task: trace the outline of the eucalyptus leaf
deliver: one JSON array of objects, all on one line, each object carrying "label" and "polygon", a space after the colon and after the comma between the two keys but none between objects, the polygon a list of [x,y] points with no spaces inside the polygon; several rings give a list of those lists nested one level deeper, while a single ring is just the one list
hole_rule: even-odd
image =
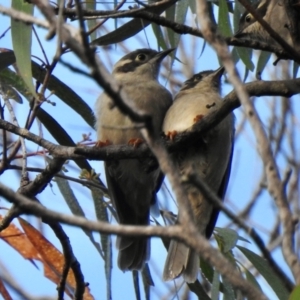
[{"label": "eucalyptus leaf", "polygon": [[[94,0],[89,0],[87,1],[86,2],[86,8],[90,10],[96,10],[96,1]],[[87,22],[89,30],[89,31],[96,26],[97,22],[96,24],[96,19],[88,19]],[[92,31],[94,32],[90,35],[90,40],[92,41],[96,39],[96,31]]]},{"label": "eucalyptus leaf", "polygon": [[146,263],[143,268],[141,272],[144,289],[145,297],[146,300],[150,300],[151,299],[150,294],[150,287],[153,286],[154,286],[154,284],[150,271],[148,263]]},{"label": "eucalyptus leaf", "polygon": [[268,62],[272,54],[271,52],[261,51],[261,53],[260,53],[256,69],[256,77],[260,77],[260,76]]},{"label": "eucalyptus leaf", "polygon": [[296,78],[297,76],[297,75],[299,68],[299,64],[298,63],[294,61],[293,64],[293,78]]},{"label": "eucalyptus leaf", "polygon": [[[112,246],[111,235],[100,233],[101,244],[103,253],[104,253],[105,269],[105,273],[107,285],[107,300],[111,299],[111,286],[112,264]],[[101,221],[108,222],[109,222],[107,208],[107,206],[104,199],[104,195],[102,191],[93,187],[90,188],[94,204],[97,219]]]},{"label": "eucalyptus leaf", "polygon": [[[19,72],[31,93],[36,97],[36,94],[32,79],[31,64],[31,54],[32,32],[32,25],[26,25],[22,22],[17,21],[11,18],[11,30],[12,42],[14,51],[16,58],[17,67]],[[24,1],[16,0],[12,0],[12,7],[16,10],[27,14],[32,15],[34,6]]]},{"label": "eucalyptus leaf", "polygon": [[238,236],[237,232],[229,228],[221,228],[217,227],[214,229],[222,240],[222,252],[225,253],[226,253],[235,247],[238,240]]},{"label": "eucalyptus leaf", "polygon": [[231,25],[230,21],[229,16],[228,6],[226,0],[219,0],[219,10],[218,23],[218,27],[221,33],[226,37],[232,36],[232,32]]},{"label": "eucalyptus leaf", "polygon": [[247,269],[245,269],[245,272],[244,270],[247,280],[253,284],[256,288],[262,292],[262,290],[254,275]]},{"label": "eucalyptus leaf", "polygon": [[4,99],[10,99],[14,100],[18,103],[22,104],[23,102],[22,98],[21,97],[14,88],[10,86],[10,85],[6,83],[1,81],[1,75],[0,78],[0,94],[2,94]]},{"label": "eucalyptus leaf", "polygon": [[187,284],[189,288],[193,293],[197,295],[198,299],[205,300],[211,300],[211,299],[207,294],[201,284],[198,279],[193,283],[187,283]]},{"label": "eucalyptus leaf", "polygon": [[258,271],[265,279],[271,287],[279,299],[280,300],[287,300],[289,296],[289,292],[287,290],[285,286],[278,276],[273,272],[266,260],[248,249],[241,246],[237,246],[237,247],[249,260]]},{"label": "eucalyptus leaf", "polygon": [[136,300],[141,300],[140,290],[139,285],[139,274],[137,270],[133,270],[132,273],[134,288],[135,292]]},{"label": "eucalyptus leaf", "polygon": [[[16,58],[14,52],[12,51],[4,51],[6,52],[0,52],[0,70],[7,68],[7,67],[16,62]],[[1,51],[1,48],[0,50]]]},{"label": "eucalyptus leaf", "polygon": [[[93,41],[92,44],[98,45],[100,46],[104,46],[121,42],[135,35],[139,32],[145,28],[150,24],[151,24],[151,21],[144,20],[137,18],[128,22],[117,29]],[[176,0],[172,0],[172,1],[164,3],[161,5],[156,6],[148,9],[147,11],[153,13],[160,15],[163,12],[170,7],[176,3]]]},{"label": "eucalyptus leaf", "polygon": [[251,49],[246,48],[242,47],[236,47],[236,50],[240,58],[245,65],[247,69],[248,69],[252,71],[254,70],[254,65],[252,61],[252,56],[253,50]]},{"label": "eucalyptus leaf", "polygon": [[[48,81],[47,89],[49,90],[59,98],[73,110],[78,113],[83,120],[94,130],[95,119],[93,111],[80,96],[76,93],[68,86],[55,76],[52,74]],[[37,79],[38,81],[43,82],[43,80],[46,75],[46,70],[40,67],[36,62],[32,61],[32,69],[33,77]]]},{"label": "eucalyptus leaf", "polygon": [[217,300],[219,299],[220,279],[219,273],[215,270],[214,271],[212,284],[211,291],[211,296],[212,300]]},{"label": "eucalyptus leaf", "polygon": [[[59,189],[65,200],[69,208],[74,215],[84,217],[85,219],[85,215],[84,212],[79,203],[72,189],[69,184],[68,180],[65,179],[57,176],[55,176],[55,180]],[[99,243],[96,242],[91,231],[84,229],[82,229],[83,231],[88,237],[97,250],[102,256],[102,254]],[[60,175],[64,175],[63,171],[59,172]],[[49,156],[46,160],[50,160]]]},{"label": "eucalyptus leaf", "polygon": [[290,296],[288,300],[299,300],[300,298],[300,285],[299,285],[295,287]]},{"label": "eucalyptus leaf", "polygon": [[232,286],[228,280],[222,276],[222,280],[224,289],[223,293],[224,295],[223,300],[235,300],[235,294]]}]

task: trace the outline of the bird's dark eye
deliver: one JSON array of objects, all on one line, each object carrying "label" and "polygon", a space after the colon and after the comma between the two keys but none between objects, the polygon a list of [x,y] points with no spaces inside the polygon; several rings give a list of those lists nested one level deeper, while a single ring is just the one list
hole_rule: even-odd
[{"label": "bird's dark eye", "polygon": [[250,22],[252,18],[251,14],[247,14],[249,15],[246,15],[245,20],[248,24]]},{"label": "bird's dark eye", "polygon": [[196,75],[195,77],[195,81],[200,81],[202,78],[202,76],[200,75]]},{"label": "bird's dark eye", "polygon": [[145,54],[138,54],[137,57],[138,60],[141,61],[145,61],[147,57]]}]

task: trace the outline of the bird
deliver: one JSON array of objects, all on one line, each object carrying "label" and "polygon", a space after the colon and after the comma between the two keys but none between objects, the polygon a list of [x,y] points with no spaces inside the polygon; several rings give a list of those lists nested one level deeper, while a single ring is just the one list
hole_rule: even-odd
[{"label": "bird", "polygon": [[[183,175],[186,171],[191,169],[223,200],[229,180],[233,150],[234,126],[234,117],[232,112],[217,125],[208,131],[202,134],[194,142],[178,152],[173,153],[171,158],[179,174]],[[218,109],[222,103],[222,99],[220,95],[221,77],[224,71],[223,66],[215,71],[207,70],[196,74],[186,81],[174,99],[172,106],[168,110],[163,123],[163,132],[167,136],[187,131],[204,116],[213,111]],[[166,281],[174,279],[182,275],[186,282],[192,283],[196,280],[199,267],[199,257],[196,252],[184,244],[172,239],[169,246],[163,274],[163,280]],[[210,203],[193,184],[187,182],[184,186],[187,197],[192,209],[193,215],[193,220],[199,233],[209,239],[212,234],[220,211]],[[177,222],[180,222],[180,212],[179,210]]]},{"label": "bird", "polygon": [[[150,207],[156,204],[156,194],[160,187],[164,177],[157,163],[150,159],[135,159],[125,159],[105,161],[104,166],[110,198],[115,209],[118,223],[126,225],[148,225]],[[151,49],[139,49],[125,55],[114,65],[112,74],[131,100],[136,108],[145,112],[152,117],[153,129],[156,133],[160,133],[163,120],[166,112],[172,103],[172,94],[158,82],[160,66],[163,60],[174,48],[159,52]],[[128,143],[137,146],[143,138],[137,125],[125,115],[114,105],[113,100],[104,92],[96,101],[96,128],[98,141],[102,141],[116,145]],[[117,236],[118,260],[118,267],[123,271],[142,269],[150,254],[150,242],[148,238],[141,237]]]},{"label": "bird", "polygon": [[[260,17],[264,19],[272,28],[275,31],[291,46],[299,50],[300,50],[300,12],[298,6],[297,0],[293,1],[267,0],[262,0],[253,5],[253,6]],[[253,16],[253,15],[246,10],[240,19],[238,31],[233,35],[238,38],[257,40],[276,46],[279,45]],[[290,3],[292,2],[296,2],[292,5]]]}]

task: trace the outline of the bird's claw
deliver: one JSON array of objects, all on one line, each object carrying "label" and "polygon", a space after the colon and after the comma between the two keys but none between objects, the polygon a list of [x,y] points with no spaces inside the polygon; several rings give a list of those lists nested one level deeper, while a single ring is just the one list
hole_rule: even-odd
[{"label": "bird's claw", "polygon": [[128,141],[128,145],[130,145],[134,147],[135,148],[136,148],[143,143],[144,143],[144,140],[140,138],[133,138]]},{"label": "bird's claw", "polygon": [[168,131],[168,133],[166,135],[167,139],[170,139],[172,142],[174,140],[177,134],[178,134],[176,130],[172,130],[174,131]]},{"label": "bird's claw", "polygon": [[196,123],[200,121],[204,116],[205,115],[198,115],[194,117],[193,122]]},{"label": "bird's claw", "polygon": [[107,138],[104,142],[100,140],[99,140],[96,142],[95,147],[99,147],[100,148],[108,146],[112,144]]}]

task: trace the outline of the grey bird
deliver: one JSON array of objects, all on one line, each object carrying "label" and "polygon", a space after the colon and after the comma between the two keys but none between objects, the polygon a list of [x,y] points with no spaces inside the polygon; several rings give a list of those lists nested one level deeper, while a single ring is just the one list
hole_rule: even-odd
[{"label": "grey bird", "polygon": [[[115,209],[119,223],[127,225],[149,225],[149,207],[156,204],[156,194],[159,189],[163,179],[163,175],[160,170],[158,164],[149,159],[123,159],[104,162],[107,183],[111,200]],[[112,74],[121,85],[137,109],[145,111],[152,116],[153,128],[156,132],[160,132],[165,113],[172,103],[172,97],[169,91],[158,82],[159,69],[162,61],[173,49],[160,52],[149,49],[139,49],[124,56],[115,64]],[[142,138],[140,131],[136,125],[114,105],[113,100],[104,93],[98,98],[96,105],[96,113],[97,121],[96,125],[98,141],[106,141],[115,144],[126,144],[130,141],[137,142]],[[149,260],[150,250],[150,242],[148,238],[142,237],[125,237],[117,236],[117,246],[119,250],[118,259],[118,265],[121,270],[137,270],[142,268],[145,261]]]},{"label": "grey bird", "polygon": [[[216,126],[208,131],[200,135],[198,140],[181,151],[173,154],[172,158],[179,173],[182,174],[191,169],[222,199],[224,198],[230,174],[232,156],[233,152],[234,122],[234,115],[230,114]],[[185,82],[179,93],[175,96],[173,104],[169,109],[165,117],[163,125],[163,130],[166,135],[183,132],[187,130],[197,121],[212,111],[217,110],[223,102],[220,96],[220,79],[224,70],[222,67],[215,71],[204,71],[197,74]],[[163,274],[164,281],[173,279],[181,275],[184,277],[185,281],[190,283],[196,280],[199,267],[199,256],[191,249],[184,244],[171,239]],[[195,225],[199,232],[208,238],[212,235],[219,212],[201,193],[194,185],[188,183],[184,185],[190,204],[192,208]],[[178,221],[180,224],[180,210],[178,216]]]},{"label": "grey bird", "polygon": [[[299,50],[300,50],[300,14],[299,7],[296,2],[298,1],[263,0],[262,0],[253,5],[258,14],[271,26],[273,30],[277,32],[289,45]],[[239,23],[239,28],[235,35],[235,37],[239,38],[256,40],[271,44],[278,46],[278,44],[260,24],[256,20],[250,12],[246,11],[241,17]],[[295,5],[291,5],[292,2],[295,2]]]}]

